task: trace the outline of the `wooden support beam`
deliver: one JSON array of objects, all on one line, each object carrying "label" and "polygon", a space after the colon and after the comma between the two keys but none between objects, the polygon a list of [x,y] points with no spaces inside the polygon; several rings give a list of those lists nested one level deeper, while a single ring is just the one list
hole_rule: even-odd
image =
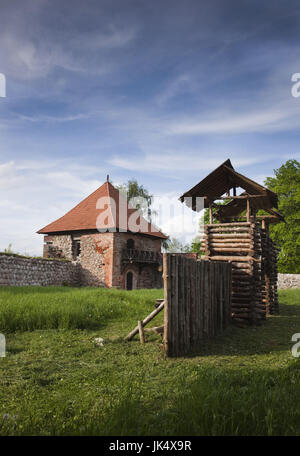
[{"label": "wooden support beam", "polygon": [[[225,220],[230,220],[241,219],[237,221],[235,222],[237,223],[243,223],[246,219],[246,217],[242,215],[237,215],[235,216],[223,216],[221,217]],[[270,221],[275,220],[279,222],[281,220],[276,216],[256,216],[257,219],[265,220],[263,219],[269,220],[270,218]],[[233,222],[227,222],[227,224],[230,223],[235,223]]]},{"label": "wooden support beam", "polygon": [[226,196],[217,198],[220,200],[237,199],[237,200],[241,199],[245,199],[260,198],[264,197],[264,195],[241,195],[235,196],[237,195],[234,195],[230,196]]},{"label": "wooden support beam", "polygon": [[159,326],[148,328],[144,328],[144,332],[160,334],[163,334],[164,330],[164,325],[160,326]]},{"label": "wooden support beam", "polygon": [[213,217],[212,206],[210,203],[209,208],[209,218],[210,224],[213,224]]},{"label": "wooden support beam", "polygon": [[144,334],[143,325],[141,320],[138,320],[138,326],[140,339],[140,343],[143,344],[145,343],[145,339]]},{"label": "wooden support beam", "polygon": [[229,262],[227,261],[234,262],[232,261],[246,262],[251,260],[256,261],[261,261],[250,256],[224,256],[216,256],[218,255],[208,256],[206,255],[201,257],[201,260],[221,261],[224,261]]},{"label": "wooden support beam", "polygon": [[233,222],[229,224],[228,222],[226,223],[221,223],[216,226],[215,224],[207,224],[204,226],[209,228],[212,227],[216,228],[223,227],[231,228],[232,226],[234,227],[236,226],[247,227],[252,223],[248,222],[242,222],[236,221],[238,222]]},{"label": "wooden support beam", "polygon": [[[157,308],[152,312],[142,321],[142,325],[143,327],[153,319],[164,307],[164,302],[162,302],[159,306],[158,308]],[[137,325],[127,336],[125,339],[126,341],[130,341],[139,331],[139,327]]]},{"label": "wooden support beam", "polygon": [[246,216],[247,222],[250,222],[250,209],[251,211],[250,201],[251,200],[247,199],[247,203]]},{"label": "wooden support beam", "polygon": [[262,218],[262,229],[266,230],[267,234],[269,231],[269,221],[264,218]]}]

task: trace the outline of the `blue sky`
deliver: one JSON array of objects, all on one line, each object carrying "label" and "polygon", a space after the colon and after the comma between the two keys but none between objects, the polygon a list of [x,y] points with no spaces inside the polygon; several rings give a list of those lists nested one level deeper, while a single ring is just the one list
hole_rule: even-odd
[{"label": "blue sky", "polygon": [[0,0],[0,72],[7,77],[7,98],[0,98],[0,251],[11,242],[16,250],[36,254],[42,252],[42,239],[35,231],[62,215],[101,184],[109,173],[112,183],[121,183],[134,177],[154,194],[179,196],[227,158],[231,158],[233,164],[239,171],[260,182],[290,157],[300,160],[300,98],[291,97],[291,75],[300,71],[300,4],[296,1],[252,1],[140,0],[79,1],[33,0]]}]

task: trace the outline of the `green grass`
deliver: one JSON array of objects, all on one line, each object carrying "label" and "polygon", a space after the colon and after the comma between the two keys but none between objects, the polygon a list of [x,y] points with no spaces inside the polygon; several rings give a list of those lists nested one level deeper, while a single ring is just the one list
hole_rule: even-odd
[{"label": "green grass", "polygon": [[[0,435],[300,435],[300,360],[291,356],[291,335],[300,331],[300,290],[280,291],[281,314],[268,318],[263,326],[244,329],[231,327],[223,334],[198,349],[188,357],[166,360],[160,348],[160,336],[152,335],[144,346],[137,339],[127,343],[122,338],[135,326],[137,321],[152,311],[155,299],[162,296],[161,290],[143,290],[131,292],[104,289],[42,288],[0,288],[0,331],[7,335],[7,358],[0,358]],[[104,337],[104,347],[97,347],[94,341],[95,337]],[[163,317],[161,313],[152,324],[160,324]]]},{"label": "green grass", "polygon": [[162,296],[161,290],[146,290],[132,291],[130,294],[120,290],[58,287],[3,287],[0,291],[0,330],[5,333],[16,331],[32,331],[38,329],[98,329],[115,320],[139,320],[142,312],[148,312],[149,306],[153,308],[153,302]]}]

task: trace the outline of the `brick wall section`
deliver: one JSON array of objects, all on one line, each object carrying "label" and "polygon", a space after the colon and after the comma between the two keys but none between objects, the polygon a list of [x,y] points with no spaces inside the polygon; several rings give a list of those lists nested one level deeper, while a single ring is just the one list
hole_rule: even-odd
[{"label": "brick wall section", "polygon": [[154,266],[145,266],[141,269],[138,284],[138,288],[162,288],[163,286],[162,271],[158,271],[158,266],[156,265]]},{"label": "brick wall section", "polygon": [[5,255],[0,255],[0,286],[19,286],[36,285],[40,286],[55,285],[78,285],[80,265],[79,266],[71,262],[67,262],[55,260],[31,259],[24,258]]},{"label": "brick wall section", "polygon": [[81,253],[75,262],[80,263],[82,268],[81,275],[81,285],[112,287],[112,275],[113,253],[113,233],[96,233],[81,236]]},{"label": "brick wall section", "polygon": [[136,264],[128,265],[124,268],[122,266],[122,250],[126,249],[127,239],[133,239],[134,243],[134,249],[140,250],[161,252],[161,239],[154,238],[136,233],[137,234],[116,232],[114,235],[113,262],[113,281],[112,285],[116,287],[125,288],[126,275],[129,270],[133,272],[133,284],[134,288],[160,288],[163,286],[162,277],[162,272],[158,271],[158,264],[148,265],[142,265],[140,266]]},{"label": "brick wall section", "polygon": [[280,289],[299,288],[300,290],[300,274],[278,274],[278,288]]}]

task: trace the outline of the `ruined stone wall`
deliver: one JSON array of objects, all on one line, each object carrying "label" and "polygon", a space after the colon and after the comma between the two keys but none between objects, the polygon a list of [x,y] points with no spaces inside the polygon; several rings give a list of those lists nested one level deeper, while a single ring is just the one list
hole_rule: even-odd
[{"label": "ruined stone wall", "polygon": [[[126,249],[127,239],[134,239],[134,249],[139,250],[161,252],[161,239],[139,234],[135,234],[114,232],[106,232],[104,233],[92,232],[87,234],[76,233],[76,238],[80,238],[80,253],[75,262],[81,265],[80,282],[83,286],[100,286],[125,288],[126,271],[122,267],[122,250]],[[51,258],[60,258],[73,259],[72,242],[72,235],[68,234],[58,234],[45,236],[44,257]],[[149,265],[143,265],[133,266],[132,271],[134,275],[134,288],[159,288],[163,286],[161,274],[156,263]]]},{"label": "ruined stone wall", "polygon": [[61,234],[57,235],[48,235],[44,236],[44,247],[43,254],[44,258],[63,258],[71,260],[73,259],[72,246],[72,236],[69,234]]},{"label": "ruined stone wall", "polygon": [[278,276],[278,288],[280,289],[299,288],[300,290],[300,274],[283,274],[279,273]]},{"label": "ruined stone wall", "polygon": [[55,285],[59,286],[64,285],[78,285],[79,279],[79,274],[80,266],[68,261],[49,260],[30,258],[24,258],[10,255],[0,254],[0,286],[24,286],[33,285],[40,286]]},{"label": "ruined stone wall", "polygon": [[[76,240],[80,238],[80,253],[75,260],[76,263],[81,265],[81,269],[80,280],[82,285],[87,286],[112,286],[112,260],[113,238],[113,233],[100,233],[99,232],[86,234],[75,233]],[[45,236],[44,253],[44,257],[49,258],[63,258],[73,260],[72,235],[68,234],[58,234]]]}]

